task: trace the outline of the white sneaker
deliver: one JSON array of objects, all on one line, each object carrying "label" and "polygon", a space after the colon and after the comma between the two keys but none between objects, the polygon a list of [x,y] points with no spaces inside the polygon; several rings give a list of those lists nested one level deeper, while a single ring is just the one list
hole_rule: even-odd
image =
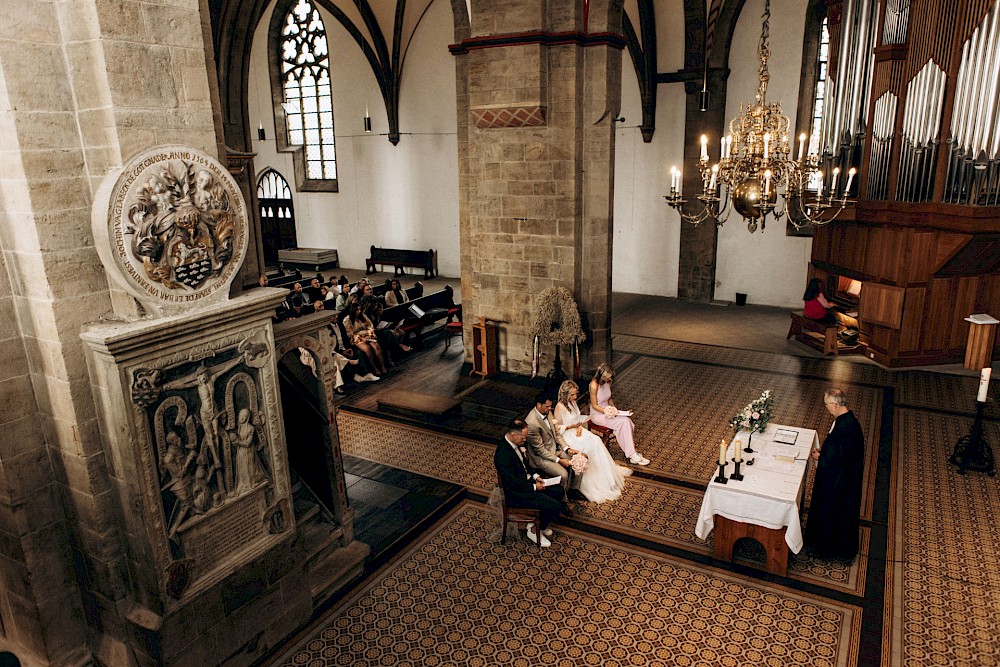
[{"label": "white sneaker", "polygon": [[541,531],[543,536],[546,537],[552,537],[554,533],[553,534],[553,530],[549,528],[550,529],[544,529]]},{"label": "white sneaker", "polygon": [[625,477],[633,475],[633,470],[628,467],[619,465],[618,468],[620,473]]},{"label": "white sneaker", "polygon": [[636,452],[633,456],[629,458],[629,462],[634,465],[647,465],[651,462],[640,454],[641,453]]},{"label": "white sneaker", "polygon": [[550,547],[551,543],[544,534],[540,535],[536,533],[534,524],[529,524],[526,530],[526,536],[530,542],[539,544],[542,547]]},{"label": "white sneaker", "polygon": [[369,373],[366,375],[359,379],[365,382],[372,382],[379,381],[381,378],[371,373]]}]

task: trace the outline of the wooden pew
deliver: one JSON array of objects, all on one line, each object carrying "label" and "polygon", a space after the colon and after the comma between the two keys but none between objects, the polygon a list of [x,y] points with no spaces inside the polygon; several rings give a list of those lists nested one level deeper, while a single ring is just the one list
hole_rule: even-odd
[{"label": "wooden pew", "polygon": [[376,273],[375,264],[392,265],[396,276],[403,275],[403,267],[409,267],[423,269],[427,278],[431,278],[437,275],[434,250],[413,250],[386,248],[378,248],[373,245],[369,248],[371,256],[366,260],[366,274]]}]

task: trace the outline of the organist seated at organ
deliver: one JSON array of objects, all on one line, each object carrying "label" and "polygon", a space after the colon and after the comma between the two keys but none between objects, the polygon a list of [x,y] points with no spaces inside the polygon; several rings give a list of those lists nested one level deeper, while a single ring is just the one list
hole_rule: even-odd
[{"label": "organist seated at organ", "polygon": [[[806,318],[825,324],[836,325],[840,328],[852,327],[858,328],[857,312],[844,312],[842,304],[836,303],[837,299],[832,302],[826,298],[822,290],[822,281],[818,278],[813,278],[809,282],[803,296],[803,313]],[[856,284],[859,293],[861,282],[851,280],[851,288]],[[846,293],[856,298],[850,287]]]}]

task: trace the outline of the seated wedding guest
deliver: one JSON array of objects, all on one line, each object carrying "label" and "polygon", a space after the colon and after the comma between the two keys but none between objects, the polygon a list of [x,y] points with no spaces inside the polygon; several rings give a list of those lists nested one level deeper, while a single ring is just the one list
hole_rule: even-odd
[{"label": "seated wedding guest", "polygon": [[315,302],[323,299],[322,290],[322,285],[320,279],[314,278],[310,280],[310,285],[303,290],[305,294],[309,297],[310,302]]},{"label": "seated wedding guest", "polygon": [[324,302],[323,300],[317,300],[312,304],[313,312],[317,312],[321,311],[325,309]]},{"label": "seated wedding guest", "polygon": [[342,288],[341,292],[336,296],[335,305],[335,310],[339,311],[343,311],[346,307],[348,302],[352,295],[350,294],[345,285]]},{"label": "seated wedding guest", "polygon": [[586,472],[580,476],[579,491],[590,501],[599,503],[618,499],[624,489],[625,477],[632,474],[632,469],[615,463],[600,437],[588,430],[589,416],[581,415],[578,405],[578,385],[571,380],[566,380],[560,385],[557,403],[553,415],[556,428],[567,448],[578,450],[588,457],[588,466]]},{"label": "seated wedding guest", "polygon": [[366,278],[361,278],[358,283],[357,283],[351,288],[349,293],[353,294],[357,292],[363,295],[364,293],[364,288],[366,285],[370,285],[370,281]]},{"label": "seated wedding guest", "polygon": [[311,303],[303,291],[301,283],[296,282],[291,289],[286,297],[286,301],[291,308],[297,303],[301,306]]},{"label": "seated wedding guest", "polygon": [[524,445],[528,437],[528,426],[523,420],[517,419],[509,423],[504,439],[498,445],[494,454],[494,463],[507,506],[518,508],[536,508],[540,510],[540,525],[528,524],[526,531],[527,538],[533,542],[537,540],[541,547],[548,547],[552,544],[547,538],[552,536],[552,531],[547,527],[566,508],[563,500],[564,490],[557,485],[546,487],[541,480],[543,476],[530,466]]},{"label": "seated wedding guest", "polygon": [[858,320],[836,310],[834,305],[828,301],[822,291],[822,284],[819,278],[813,278],[809,282],[803,296],[803,315],[807,318],[825,324],[845,326],[858,326]]},{"label": "seated wedding guest", "polygon": [[388,369],[387,359],[377,340],[372,323],[363,313],[360,301],[354,301],[346,310],[346,314],[342,322],[351,345],[367,358],[370,365],[375,368],[378,375],[384,375]]},{"label": "seated wedding guest", "polygon": [[647,465],[651,462],[640,453],[636,451],[634,440],[634,424],[629,416],[619,415],[612,396],[612,385],[615,373],[610,364],[602,363],[596,370],[595,374],[589,385],[590,399],[590,422],[611,429],[614,433],[619,446],[632,465]]},{"label": "seated wedding guest", "polygon": [[[393,359],[398,359],[401,353],[407,353],[412,351],[412,347],[404,343],[405,335],[398,323],[396,326],[391,328],[386,326],[375,328],[376,337],[383,350],[387,350]],[[381,323],[381,317],[384,307],[381,300],[368,294],[360,299],[363,314],[373,323]],[[372,287],[365,288],[370,291]]]},{"label": "seated wedding guest", "polygon": [[336,333],[336,327],[333,323],[329,326],[336,342],[333,354],[334,363],[337,370],[336,374],[335,385],[337,393],[343,393],[343,386],[348,380],[357,383],[378,381],[381,377],[375,376],[364,355],[356,355],[353,347],[346,347],[342,346]]},{"label": "seated wedding guest", "polygon": [[390,290],[386,293],[385,298],[387,306],[395,306],[409,301],[409,298],[405,290],[402,289],[399,279],[392,279]]},{"label": "seated wedding guest", "polygon": [[567,447],[548,417],[552,409],[552,398],[543,392],[536,397],[535,406],[524,419],[528,429],[527,452],[530,465],[541,472],[547,477],[562,476],[561,485],[566,492],[573,484],[575,475],[571,466],[571,458],[579,451]]},{"label": "seated wedding guest", "polygon": [[815,477],[804,538],[810,552],[818,557],[852,560],[859,551],[860,515],[864,469],[864,436],[862,428],[854,414],[847,406],[844,392],[838,388],[830,388],[824,394],[825,408],[835,419],[820,449],[811,453],[812,458],[817,461]]}]

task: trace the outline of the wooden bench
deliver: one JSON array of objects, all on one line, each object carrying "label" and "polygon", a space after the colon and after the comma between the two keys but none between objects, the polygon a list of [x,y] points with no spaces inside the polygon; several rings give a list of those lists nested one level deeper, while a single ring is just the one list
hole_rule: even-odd
[{"label": "wooden bench", "polygon": [[[458,314],[457,307],[453,300],[454,290],[450,285],[446,285],[444,289],[386,309],[382,313],[381,320],[394,325],[398,323],[405,334],[413,334],[420,343],[424,328],[441,320],[449,319]],[[424,313],[422,317],[415,316],[410,308],[414,305]]]},{"label": "wooden bench", "polygon": [[821,352],[825,355],[839,356],[839,349],[837,336],[838,328],[836,324],[828,324],[807,318],[800,312],[790,312],[791,324],[785,340],[792,338]]},{"label": "wooden bench", "polygon": [[371,256],[366,261],[366,274],[376,273],[375,264],[392,265],[396,276],[403,275],[403,268],[407,267],[423,269],[427,278],[436,277],[436,255],[434,250],[413,250],[386,248],[378,248],[373,245],[369,248]]},{"label": "wooden bench", "polygon": [[377,401],[379,410],[422,419],[428,419],[433,422],[439,423],[460,412],[461,402],[453,398],[423,394],[410,391],[398,390],[389,390],[380,395]]}]

